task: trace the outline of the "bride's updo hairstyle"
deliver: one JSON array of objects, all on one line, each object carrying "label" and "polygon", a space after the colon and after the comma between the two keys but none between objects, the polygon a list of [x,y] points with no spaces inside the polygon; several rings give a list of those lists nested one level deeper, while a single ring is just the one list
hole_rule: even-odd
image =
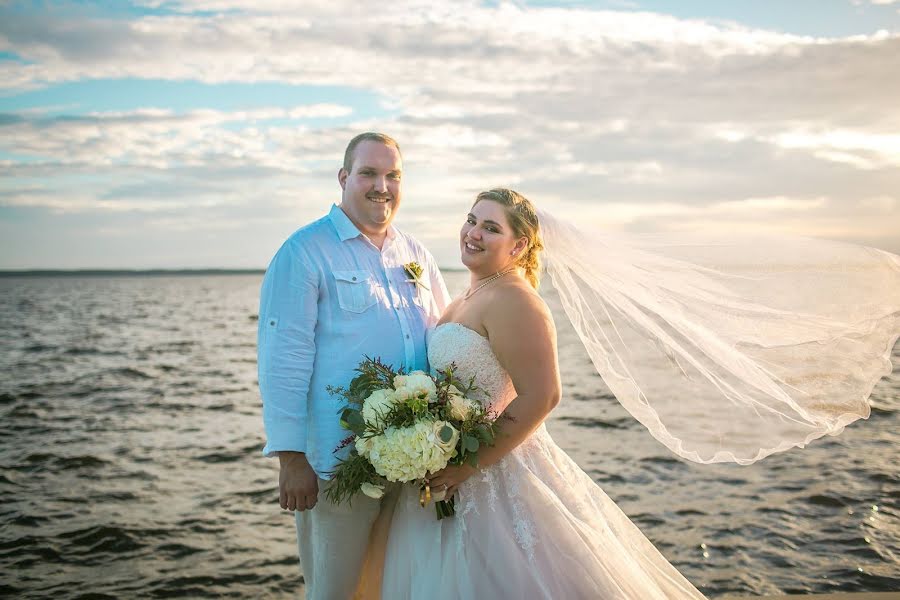
[{"label": "bride's updo hairstyle", "polygon": [[540,258],[540,252],[544,248],[540,230],[539,222],[535,207],[527,198],[512,190],[504,188],[497,188],[478,193],[474,205],[483,200],[493,201],[504,206],[509,223],[516,237],[526,237],[528,240],[526,248],[517,258],[514,264],[525,271],[525,277],[535,290],[539,287],[541,263]]}]

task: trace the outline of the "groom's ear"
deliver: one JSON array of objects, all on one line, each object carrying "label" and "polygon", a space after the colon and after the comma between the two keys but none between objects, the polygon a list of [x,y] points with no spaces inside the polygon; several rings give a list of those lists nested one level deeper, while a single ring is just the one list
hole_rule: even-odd
[{"label": "groom's ear", "polygon": [[345,189],[346,178],[350,175],[342,166],[338,173],[338,179],[341,189]]}]

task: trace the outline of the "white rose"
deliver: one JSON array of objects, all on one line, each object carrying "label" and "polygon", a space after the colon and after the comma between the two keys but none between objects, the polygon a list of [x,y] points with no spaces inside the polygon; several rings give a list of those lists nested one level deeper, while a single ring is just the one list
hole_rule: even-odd
[{"label": "white rose", "polygon": [[429,375],[422,371],[414,371],[409,374],[398,376],[394,378],[394,385],[397,397],[404,399],[416,397],[425,398],[432,403],[436,398],[436,387],[433,381]]},{"label": "white rose", "polygon": [[[454,428],[451,424],[445,421],[437,421],[433,423],[432,434],[432,441],[435,445],[437,447],[446,454],[452,454],[455,450],[456,445],[459,438],[459,431]],[[441,437],[441,433],[445,427],[450,429],[452,432],[448,441],[444,441]]]},{"label": "white rose", "polygon": [[383,486],[379,486],[368,482],[361,483],[360,491],[367,496],[374,499],[380,499],[384,494],[384,490]]},{"label": "white rose", "polygon": [[391,390],[383,389],[379,389],[371,393],[363,403],[362,414],[364,420],[367,424],[374,425],[381,421],[383,416],[387,414],[397,399],[395,395]]},{"label": "white rose", "polygon": [[463,421],[471,416],[475,407],[473,402],[464,397],[455,386],[451,385],[448,389],[449,397],[450,416],[455,419]]}]

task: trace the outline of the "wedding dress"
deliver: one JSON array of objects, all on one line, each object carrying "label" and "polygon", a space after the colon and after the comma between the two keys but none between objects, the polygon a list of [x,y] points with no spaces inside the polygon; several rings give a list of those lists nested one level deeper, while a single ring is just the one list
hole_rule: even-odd
[{"label": "wedding dress", "polygon": [[[496,463],[475,474],[457,489],[455,517],[437,520],[432,506],[421,508],[417,488],[403,485],[393,515],[387,540],[381,595],[385,599],[473,600],[478,599],[589,599],[670,600],[704,598],[660,553],[592,479],[554,443],[543,423],[529,438]],[[454,362],[461,380],[474,376],[483,402],[499,414],[516,395],[509,377],[496,358],[487,339],[458,323],[447,323],[429,331],[428,354],[432,369],[442,369]]]}]

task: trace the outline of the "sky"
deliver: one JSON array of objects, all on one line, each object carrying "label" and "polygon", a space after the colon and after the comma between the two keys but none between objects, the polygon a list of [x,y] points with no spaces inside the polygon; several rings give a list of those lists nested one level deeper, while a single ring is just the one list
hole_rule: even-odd
[{"label": "sky", "polygon": [[900,0],[642,0],[498,2],[414,0],[378,3],[331,0],[139,0],[0,2],[0,269],[263,268],[290,232],[325,214],[340,197],[337,175],[346,144],[355,133],[375,129],[399,141],[404,157],[404,198],[396,224],[428,245],[442,267],[459,267],[457,233],[478,190],[511,186],[541,207],[598,231],[777,232],[849,241],[900,252]]}]

